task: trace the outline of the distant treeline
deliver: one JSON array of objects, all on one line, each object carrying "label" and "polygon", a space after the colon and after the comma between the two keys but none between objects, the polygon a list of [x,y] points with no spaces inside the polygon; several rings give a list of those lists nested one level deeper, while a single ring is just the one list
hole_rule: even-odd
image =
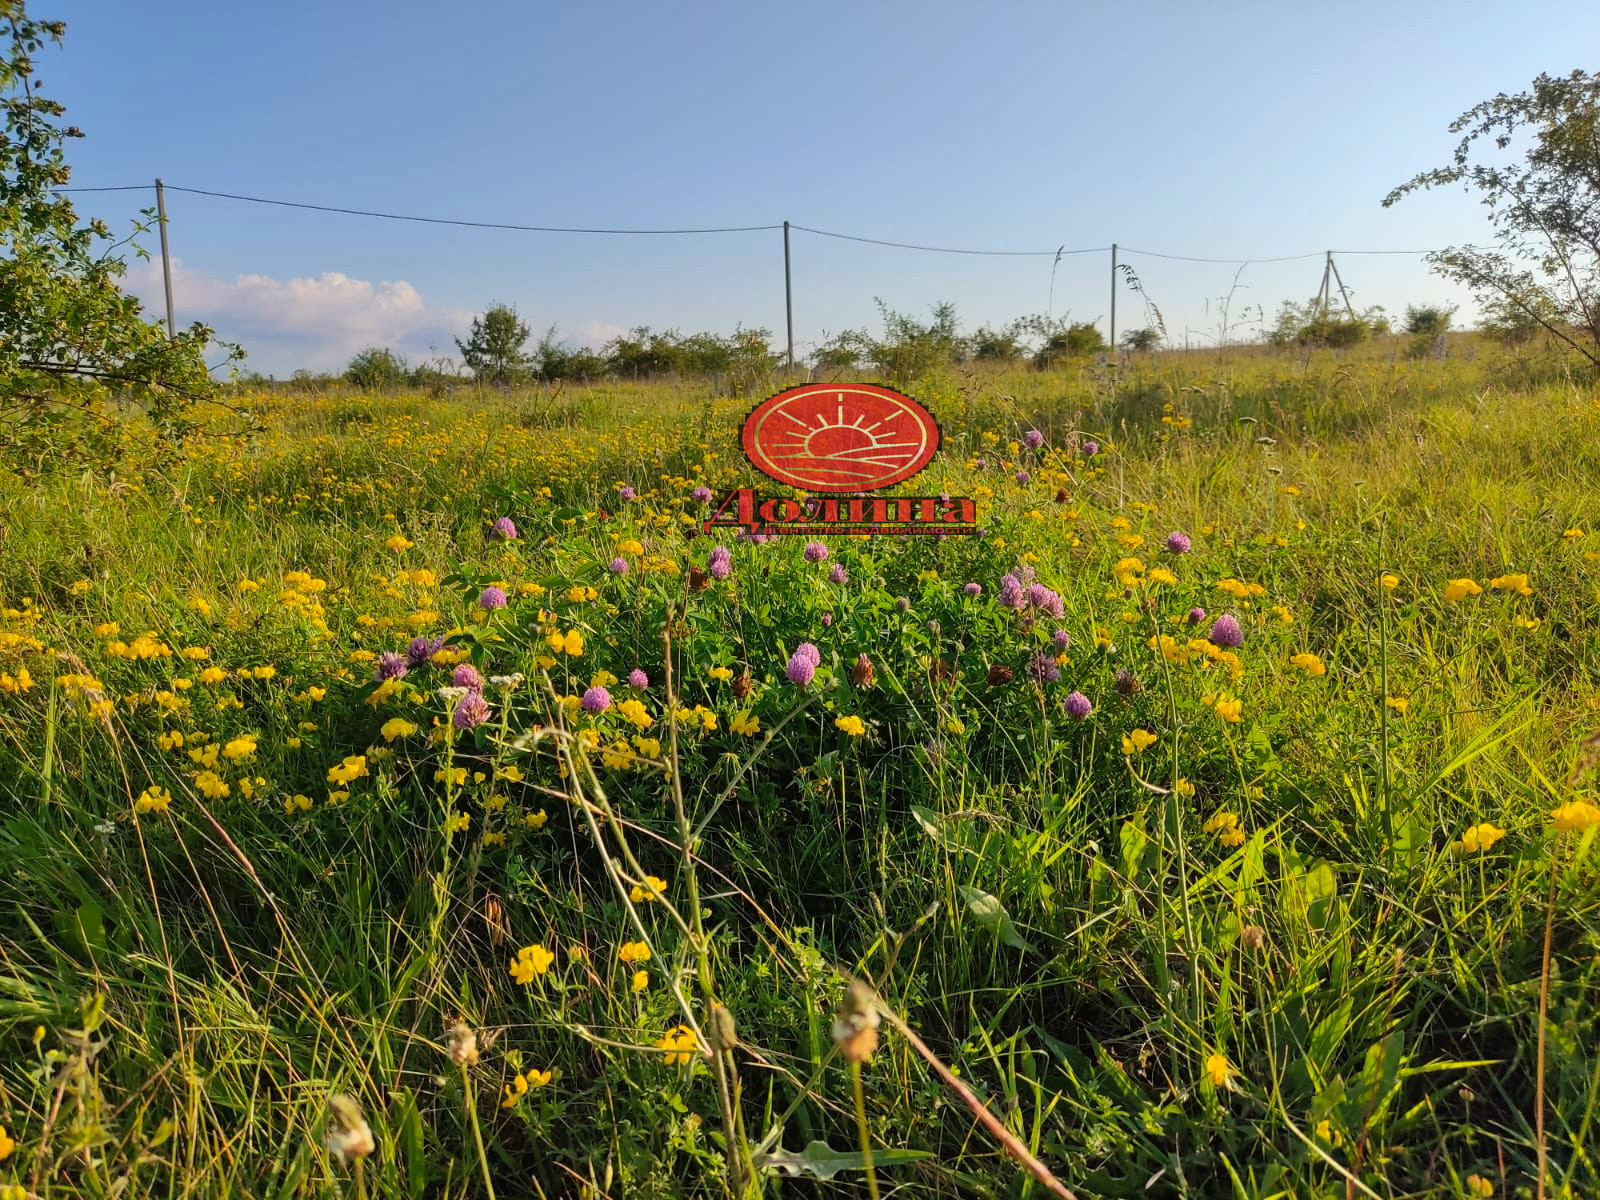
[{"label": "distant treeline", "polygon": [[[465,383],[500,386],[673,376],[715,378],[736,395],[764,384],[786,360],[768,328],[740,328],[730,335],[636,327],[595,350],[570,344],[553,325],[536,343],[513,307],[496,303],[474,319],[468,338],[456,340],[461,360],[442,355],[414,365],[392,349],[373,346],[358,352],[342,372],[294,372],[289,385],[315,387],[343,383],[364,389],[446,388]],[[891,382],[907,382],[941,365],[976,361],[1011,362],[1045,369],[1112,349],[1094,323],[1038,314],[964,333],[952,302],[937,303],[926,321],[890,309],[879,300],[882,331],[846,330],[822,342],[798,363],[816,371],[869,370]],[[1237,343],[1262,343],[1279,348],[1348,348],[1368,339],[1402,332],[1410,337],[1405,351],[1416,358],[1438,350],[1452,325],[1454,307],[1409,305],[1397,328],[1381,307],[1341,311],[1315,299],[1302,304],[1284,302],[1270,326],[1258,315],[1255,329],[1223,329],[1222,339]],[[1118,342],[1123,352],[1142,353],[1164,349],[1170,342],[1159,309],[1147,305],[1149,324],[1126,331]],[[1484,322],[1485,331],[1507,343],[1530,340],[1538,326],[1501,317]],[[244,383],[280,382],[247,375]]]}]

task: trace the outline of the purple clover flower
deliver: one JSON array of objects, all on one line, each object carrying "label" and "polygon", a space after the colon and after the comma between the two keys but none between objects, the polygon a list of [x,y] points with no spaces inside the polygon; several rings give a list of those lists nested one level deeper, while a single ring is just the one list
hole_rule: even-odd
[{"label": "purple clover flower", "polygon": [[1019,577],[1013,574],[1007,574],[1002,577],[997,603],[1001,606],[1016,609],[1024,608],[1025,601],[1023,585]]},{"label": "purple clover flower", "polygon": [[1037,450],[1043,446],[1045,438],[1042,432],[1036,429],[1030,429],[1024,436],[1024,442],[1031,449]]},{"label": "purple clover flower", "polygon": [[473,691],[482,691],[485,682],[482,676],[471,663],[461,663],[456,666],[452,674],[452,686],[463,687]]},{"label": "purple clover flower", "polygon": [[813,667],[819,666],[821,659],[820,651],[816,645],[807,641],[799,644],[794,652],[795,656],[802,657],[811,663]]},{"label": "purple clover flower", "polygon": [[1192,547],[1191,538],[1186,534],[1175,530],[1167,536],[1165,543],[1167,550],[1175,554],[1184,554],[1189,553]]},{"label": "purple clover flower", "polygon": [[433,655],[443,648],[444,637],[430,638],[424,635],[417,635],[408,644],[406,654],[407,665],[411,668],[418,668],[429,663]]},{"label": "purple clover flower", "polygon": [[491,536],[506,540],[515,540],[518,536],[518,530],[510,517],[502,516],[494,521],[491,530]]},{"label": "purple clover flower", "polygon": [[966,595],[970,597],[976,597],[982,594],[982,584],[974,581],[970,581],[964,585],[963,590]]},{"label": "purple clover flower", "polygon": [[1056,629],[1052,636],[1052,642],[1058,652],[1064,652],[1070,647],[1071,641],[1069,633],[1064,629]]},{"label": "purple clover flower", "polygon": [[1196,625],[1202,622],[1206,619],[1206,612],[1203,608],[1195,607],[1189,610],[1186,618],[1189,624]]},{"label": "purple clover flower", "polygon": [[1093,711],[1093,704],[1085,695],[1077,691],[1073,691],[1065,698],[1064,708],[1068,716],[1075,720],[1082,720],[1088,717]]},{"label": "purple clover flower", "polygon": [[619,495],[622,500],[627,501],[631,501],[635,499],[637,494],[634,488],[630,485],[623,485],[619,490]]},{"label": "purple clover flower", "polygon": [[483,589],[478,602],[479,606],[488,611],[502,609],[507,606],[507,594],[502,588],[490,586]]},{"label": "purple clover flower", "polygon": [[727,547],[720,545],[712,549],[708,557],[707,569],[712,578],[718,580],[727,579],[732,572],[731,552]]},{"label": "purple clover flower", "polygon": [[1057,620],[1064,619],[1064,601],[1056,591],[1038,583],[1033,583],[1028,590],[1028,605],[1046,612]]},{"label": "purple clover flower", "polygon": [[847,583],[849,578],[848,573],[842,564],[835,563],[831,569],[828,577],[830,582],[836,584],[843,584]]},{"label": "purple clover flower", "polygon": [[1042,654],[1036,654],[1030,666],[1030,673],[1037,683],[1056,683],[1062,675],[1059,666],[1050,655]]},{"label": "purple clover flower", "polygon": [[831,627],[835,616],[830,612],[821,613],[821,621],[824,627]]},{"label": "purple clover flower", "polygon": [[802,644],[789,659],[786,670],[787,677],[792,683],[802,687],[807,686],[815,676],[816,663],[803,653],[804,647],[810,644]]},{"label": "purple clover flower", "polygon": [[627,681],[629,685],[639,690],[643,690],[649,688],[649,679],[646,673],[642,669],[636,668],[631,671],[627,677]]},{"label": "purple clover flower", "polygon": [[612,699],[608,690],[604,686],[596,685],[587,689],[582,696],[581,705],[584,711],[597,714],[605,711],[612,705]]},{"label": "purple clover flower", "polygon": [[1242,628],[1236,618],[1231,614],[1225,613],[1214,622],[1208,637],[1213,644],[1224,649],[1234,649],[1242,646],[1244,639]]},{"label": "purple clover flower", "polygon": [[470,729],[483,724],[491,718],[491,708],[480,692],[470,691],[458,701],[451,721],[455,728],[462,730]]},{"label": "purple clover flower", "polygon": [[621,557],[615,557],[608,565],[608,569],[614,574],[620,576],[626,575],[629,569],[628,563]]},{"label": "purple clover flower", "polygon": [[1019,470],[1015,475],[1015,482],[1019,485],[1025,485],[1031,482],[1031,473],[1025,470]]},{"label": "purple clover flower", "polygon": [[710,488],[701,485],[694,488],[691,493],[691,498],[697,502],[702,504],[711,502],[713,494]]},{"label": "purple clover flower", "polygon": [[375,682],[381,683],[393,679],[403,678],[408,673],[408,662],[402,655],[392,651],[385,651],[378,657],[374,678]]},{"label": "purple clover flower", "polygon": [[826,544],[818,541],[812,541],[807,543],[804,549],[804,556],[807,561],[814,562],[825,561],[829,556],[829,549]]},{"label": "purple clover flower", "polygon": [[1099,453],[1099,446],[1097,442],[1093,440],[1088,440],[1083,443],[1083,452],[1086,458],[1091,458],[1095,456]]}]

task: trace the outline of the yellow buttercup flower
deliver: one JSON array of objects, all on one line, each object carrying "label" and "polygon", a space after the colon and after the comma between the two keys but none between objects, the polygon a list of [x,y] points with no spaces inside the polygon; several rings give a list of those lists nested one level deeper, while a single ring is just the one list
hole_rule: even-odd
[{"label": "yellow buttercup flower", "polygon": [[1490,581],[1490,587],[1499,590],[1508,590],[1520,595],[1530,595],[1534,593],[1529,582],[1529,577],[1525,574],[1506,574],[1495,578]]},{"label": "yellow buttercup flower", "polygon": [[642,941],[626,942],[619,948],[618,955],[619,960],[628,965],[650,961],[652,956],[649,946]]},{"label": "yellow buttercup flower", "polygon": [[865,725],[859,716],[850,715],[836,718],[835,723],[836,727],[845,733],[853,737],[859,737],[865,734]]},{"label": "yellow buttercup flower", "polygon": [[1481,823],[1467,829],[1454,845],[1460,852],[1468,853],[1486,851],[1492,847],[1494,843],[1505,836],[1506,831],[1489,823]]},{"label": "yellow buttercup flower", "polygon": [[1326,672],[1326,668],[1322,659],[1314,653],[1305,652],[1293,655],[1290,659],[1290,663],[1313,676],[1323,676]]},{"label": "yellow buttercup flower", "polygon": [[547,973],[555,958],[554,954],[541,944],[523,946],[510,964],[510,974],[514,981],[520,984],[529,984],[535,977]]},{"label": "yellow buttercup flower", "polygon": [[1575,800],[1563,804],[1551,812],[1553,833],[1581,832],[1600,825],[1600,807],[1583,800]]},{"label": "yellow buttercup flower", "polygon": [[668,885],[666,881],[652,875],[646,875],[643,886],[635,885],[631,891],[630,898],[635,903],[646,901],[652,901],[664,894]]},{"label": "yellow buttercup flower", "polygon": [[152,812],[167,812],[170,806],[172,797],[168,789],[152,785],[146,789],[135,801],[135,811],[142,814]]},{"label": "yellow buttercup flower", "polygon": [[1205,1067],[1207,1079],[1216,1087],[1225,1087],[1229,1085],[1234,1072],[1226,1056],[1220,1053],[1213,1053],[1207,1057]]},{"label": "yellow buttercup flower", "polygon": [[1137,728],[1122,737],[1122,751],[1124,755],[1130,755],[1142,752],[1158,740],[1155,734],[1141,728]]},{"label": "yellow buttercup flower", "polygon": [[1442,597],[1446,603],[1454,603],[1468,596],[1481,594],[1483,589],[1475,580],[1468,578],[1448,580]]}]

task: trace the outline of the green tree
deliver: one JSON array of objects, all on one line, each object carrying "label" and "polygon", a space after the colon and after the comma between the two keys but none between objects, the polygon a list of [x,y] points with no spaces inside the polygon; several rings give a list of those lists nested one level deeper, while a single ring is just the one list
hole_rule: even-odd
[{"label": "green tree", "polygon": [[1158,348],[1162,340],[1160,332],[1156,329],[1147,327],[1126,331],[1121,340],[1123,346],[1132,351],[1139,352],[1146,352]]},{"label": "green tree", "polygon": [[354,356],[344,372],[344,379],[353,385],[364,390],[391,390],[404,386],[410,381],[408,365],[403,358],[386,348],[368,347]]},{"label": "green tree", "polygon": [[[123,247],[148,258],[131,238],[149,230],[155,214],[147,211],[130,237],[116,242],[103,220],[80,224],[71,200],[59,191],[71,177],[62,148],[66,139],[84,136],[76,126],[61,126],[64,106],[39,94],[34,79],[38,52],[63,40],[65,23],[30,19],[21,0],[0,0],[0,105],[5,110],[0,140],[0,458],[29,476],[51,464],[114,464],[124,440],[109,402],[122,399],[154,423],[170,447],[191,424],[191,406],[216,392],[203,356],[213,331],[197,323],[169,338],[162,327],[143,318],[139,301],[118,288],[126,265],[116,254]],[[229,361],[243,355],[229,346]]]},{"label": "green tree", "polygon": [[1527,92],[1497,96],[1472,108],[1450,125],[1450,132],[1463,134],[1450,165],[1419,174],[1390,192],[1383,202],[1387,208],[1414,191],[1456,185],[1477,193],[1487,210],[1499,248],[1450,247],[1428,256],[1436,272],[1470,286],[1485,311],[1520,313],[1515,324],[1535,324],[1600,367],[1600,76],[1577,70],[1562,78],[1539,74]]},{"label": "green tree", "polygon": [[1436,337],[1448,331],[1456,310],[1454,306],[1426,305],[1420,306],[1408,305],[1405,313],[1404,332],[1415,336]]},{"label": "green tree", "polygon": [[505,386],[514,382],[531,366],[523,348],[530,335],[530,329],[519,317],[514,307],[496,303],[480,316],[474,316],[467,341],[455,340],[463,359],[479,382]]}]

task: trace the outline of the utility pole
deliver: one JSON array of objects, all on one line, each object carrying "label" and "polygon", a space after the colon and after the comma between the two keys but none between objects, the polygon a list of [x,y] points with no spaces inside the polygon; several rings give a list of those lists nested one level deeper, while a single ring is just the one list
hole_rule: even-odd
[{"label": "utility pole", "polygon": [[1352,320],[1358,319],[1347,291],[1330,252],[1329,251],[1328,265],[1338,286],[1345,303],[1349,315]]},{"label": "utility pole", "polygon": [[1113,242],[1111,246],[1111,289],[1110,293],[1109,338],[1110,347],[1114,350],[1116,346],[1116,308],[1118,245]]},{"label": "utility pole", "polygon": [[158,177],[155,182],[164,283],[166,311],[166,319],[169,335],[169,339],[175,337],[175,325],[169,240],[163,181]]},{"label": "utility pole", "polygon": [[792,292],[792,278],[790,240],[790,221],[784,220],[783,227],[785,285],[787,340],[787,367],[792,371],[794,367],[794,338]]}]

